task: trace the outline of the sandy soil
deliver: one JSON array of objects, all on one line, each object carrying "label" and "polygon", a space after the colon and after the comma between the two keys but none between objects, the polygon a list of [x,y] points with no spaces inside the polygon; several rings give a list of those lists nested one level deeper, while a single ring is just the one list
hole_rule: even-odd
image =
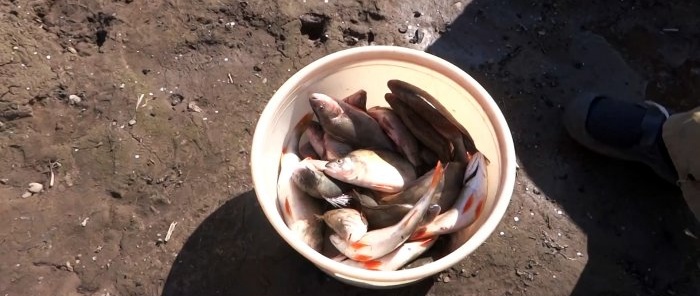
[{"label": "sandy soil", "polygon": [[[600,92],[631,100],[652,99],[680,112],[700,104],[700,8],[696,1],[563,1],[368,1],[257,1],[9,0],[0,2],[0,146],[0,295],[635,295],[700,295],[700,228],[685,205],[678,189],[664,183],[641,165],[611,160],[584,150],[567,137],[559,120],[565,102],[581,92]],[[265,219],[253,194],[248,164],[251,140],[258,115],[277,87],[301,67],[324,55],[347,47],[387,44],[423,49],[453,62],[471,74],[493,94],[512,128],[521,168],[510,208],[494,235],[473,254],[446,272],[411,286],[389,291],[371,291],[343,285],[319,271],[280,240]],[[22,199],[29,182],[42,182],[45,191]],[[164,241],[170,223],[177,222],[169,241]],[[324,21],[308,24],[309,13]]]}]

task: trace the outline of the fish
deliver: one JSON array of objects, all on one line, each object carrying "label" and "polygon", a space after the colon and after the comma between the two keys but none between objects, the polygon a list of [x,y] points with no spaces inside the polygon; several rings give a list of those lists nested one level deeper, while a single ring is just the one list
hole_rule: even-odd
[{"label": "fish", "polygon": [[365,262],[380,258],[390,253],[395,250],[403,244],[417,228],[428,210],[429,206],[433,203],[434,193],[439,190],[438,186],[443,174],[443,169],[442,164],[438,162],[432,177],[430,188],[413,207],[402,219],[399,223],[388,227],[369,231],[357,241],[353,242],[347,242],[335,234],[330,236],[331,243],[343,254],[354,261]]},{"label": "fish", "polygon": [[[445,165],[444,180],[442,180],[443,184],[440,191],[436,193],[437,204],[441,206],[445,211],[452,207],[462,187],[462,183],[465,170],[467,164],[456,162],[450,162]],[[433,169],[411,183],[402,191],[398,193],[381,196],[378,201],[379,204],[414,204],[428,188],[431,174],[432,176]]]},{"label": "fish", "polygon": [[346,265],[372,270],[391,271],[398,270],[421,255],[433,246],[437,240],[437,237],[431,237],[420,240],[405,243],[390,253],[377,259],[360,262],[347,258],[340,262]]},{"label": "fish", "polygon": [[323,140],[324,147],[325,151],[324,159],[329,160],[333,160],[341,158],[353,151],[353,148],[349,145],[338,140],[328,134],[325,134]]},{"label": "fish", "polygon": [[310,145],[311,145],[318,156],[323,157],[325,156],[324,137],[325,134],[322,128],[318,122],[312,121],[309,125],[304,134],[309,141]]},{"label": "fish", "polygon": [[367,92],[361,89],[356,92],[342,99],[344,102],[363,111],[367,111],[366,105],[367,99]]},{"label": "fish", "polygon": [[365,112],[354,107],[342,101],[333,99],[327,95],[319,93],[312,93],[309,99],[311,107],[324,131],[339,140],[355,148],[392,149],[392,144],[390,139],[386,136],[377,122]]},{"label": "fish", "polygon": [[347,205],[351,198],[344,193],[351,189],[350,185],[331,178],[326,175],[323,170],[327,161],[318,160],[314,160],[310,158],[306,158],[300,162],[296,169],[292,173],[291,177],[297,187],[312,197],[326,200],[330,204],[335,207],[339,208]]},{"label": "fish", "polygon": [[327,211],[322,215],[318,215],[317,218],[325,221],[326,225],[332,229],[335,233],[335,235],[347,242],[354,242],[358,240],[367,233],[368,222],[364,216],[357,210],[350,208],[341,208]]},{"label": "fish", "polygon": [[[362,213],[367,219],[370,231],[371,230],[382,228],[397,224],[414,206],[413,204],[385,204],[387,205],[378,204],[369,196],[353,190],[350,196],[359,203]],[[440,205],[436,204],[431,204],[428,209],[420,225],[426,224],[433,221],[441,211]]]},{"label": "fish", "polygon": [[358,202],[361,208],[361,211],[367,219],[370,229],[376,229],[388,227],[396,224],[414,207],[413,204],[401,204],[379,205],[370,197],[353,190],[351,197]]},{"label": "fish", "polygon": [[299,154],[301,158],[305,158],[320,159],[320,155],[317,154],[310,142],[306,142],[299,147]]},{"label": "fish", "polygon": [[434,129],[431,125],[397,97],[394,93],[386,93],[384,98],[405,125],[418,140],[429,149],[435,153],[440,161],[447,162],[452,159],[451,143]]},{"label": "fish", "polygon": [[403,123],[399,117],[390,108],[384,107],[376,106],[367,110],[368,114],[377,121],[382,129],[394,143],[400,151],[411,163],[415,167],[420,166],[422,162],[420,156],[420,149],[418,141]]},{"label": "fish", "polygon": [[283,221],[295,235],[316,251],[321,249],[323,241],[323,223],[317,219],[316,215],[322,213],[322,208],[316,200],[310,197],[295,185],[292,179],[292,173],[298,166],[301,161],[297,154],[299,139],[314,115],[310,113],[306,115],[296,124],[291,133],[288,134],[283,146],[280,161],[280,172],[278,177],[277,186],[278,203]]},{"label": "fish", "polygon": [[437,110],[420,96],[415,89],[405,87],[405,83],[401,83],[394,81],[389,81],[388,86],[394,95],[407,106],[413,109],[413,111],[429,123],[439,133],[452,144],[454,149],[453,154],[454,159],[466,163],[468,162],[466,149],[464,143],[462,134],[459,129],[448,120]]},{"label": "fish", "polygon": [[483,210],[487,196],[486,159],[478,150],[472,157],[465,172],[464,183],[458,198],[453,207],[438,216],[431,222],[418,228],[415,233],[411,236],[411,240],[415,240],[433,236],[452,233],[460,230],[468,226],[480,216]]},{"label": "fish", "polygon": [[377,150],[359,149],[353,151],[344,157],[328,162],[324,171],[327,175],[343,182],[378,191],[393,193],[401,191],[407,183],[414,181],[416,177],[414,168],[407,160],[400,155],[394,152],[386,150]]},{"label": "fish", "polygon": [[[473,139],[470,134],[466,129],[452,114],[441,102],[424,90],[414,85],[404,81],[396,79],[392,79],[387,82],[387,86],[393,93],[397,93],[407,95],[406,99],[414,98],[413,102],[418,102],[418,100],[429,103],[437,112],[430,112],[432,117],[430,122],[449,129],[447,126],[447,121],[462,134],[462,138],[463,146],[470,155],[476,153],[478,150]],[[425,111],[428,111],[426,104],[412,104],[413,107],[418,107]],[[442,116],[438,116],[439,112]],[[451,130],[449,133],[452,134]]]},{"label": "fish", "polygon": [[333,245],[330,240],[331,235],[335,234],[335,231],[329,227],[324,227],[324,238],[322,247],[320,252],[322,255],[335,261],[341,262],[348,258],[338,251]]}]

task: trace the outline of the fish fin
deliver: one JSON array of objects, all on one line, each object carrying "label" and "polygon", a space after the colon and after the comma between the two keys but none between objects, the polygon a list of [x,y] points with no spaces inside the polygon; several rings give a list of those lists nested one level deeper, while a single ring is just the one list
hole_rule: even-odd
[{"label": "fish fin", "polygon": [[373,184],[375,185],[371,185],[372,189],[380,191],[392,191],[393,188],[390,186],[385,185],[381,185]]},{"label": "fish fin", "polygon": [[287,215],[291,216],[292,212],[291,211],[291,207],[289,203],[289,199],[285,199],[285,206],[284,204],[285,211]]},{"label": "fish fin", "polygon": [[353,257],[352,259],[359,262],[365,262],[373,259],[372,258],[372,257],[365,255],[361,255],[361,254]]},{"label": "fish fin", "polygon": [[470,195],[465,205],[462,210],[462,213],[466,213],[471,207],[473,205],[474,199],[474,195],[472,192],[472,195]]},{"label": "fish fin", "polygon": [[481,214],[481,213],[483,210],[485,200],[482,199],[477,206],[475,214],[474,220],[478,219]]},{"label": "fish fin", "polygon": [[432,237],[426,238],[420,241],[420,245],[424,247],[428,246],[432,241],[436,239],[436,236],[434,236]]},{"label": "fish fin", "polygon": [[352,242],[350,245],[351,248],[356,250],[368,246],[367,244],[356,241],[357,242]]},{"label": "fish fin", "polygon": [[437,188],[437,187],[440,182],[442,178],[443,172],[443,168],[442,164],[440,160],[438,160],[432,178],[430,185],[430,188]]},{"label": "fish fin", "polygon": [[350,195],[344,194],[339,196],[331,198],[324,198],[328,203],[337,208],[341,208],[347,206],[351,199]]},{"label": "fish fin", "polygon": [[368,260],[370,261],[366,261],[362,264],[364,268],[371,270],[379,270],[379,267],[381,267],[383,263],[381,261],[377,260]]},{"label": "fish fin", "polygon": [[412,240],[418,240],[424,238],[427,230],[426,227],[422,227],[418,229],[417,229],[412,236]]}]

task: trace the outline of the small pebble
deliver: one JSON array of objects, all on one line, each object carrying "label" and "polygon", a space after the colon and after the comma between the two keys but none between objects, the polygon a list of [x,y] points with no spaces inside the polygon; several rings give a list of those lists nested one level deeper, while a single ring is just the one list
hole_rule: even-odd
[{"label": "small pebble", "polygon": [[81,97],[76,95],[70,95],[68,99],[70,104],[77,104],[81,102]]},{"label": "small pebble", "polygon": [[190,102],[188,105],[188,109],[194,112],[202,112],[202,109],[194,102]]},{"label": "small pebble", "polygon": [[28,184],[28,191],[32,193],[38,193],[42,191],[43,189],[43,185],[39,183],[33,182]]},{"label": "small pebble", "polygon": [[0,183],[3,184],[7,184],[9,181],[10,180],[6,178],[2,178],[1,180],[0,178]]},{"label": "small pebble", "polygon": [[31,196],[32,194],[31,192],[27,191],[26,191],[20,196],[23,198],[27,198]]},{"label": "small pebble", "polygon": [[560,210],[558,210],[557,213],[558,215],[562,215],[564,213]]},{"label": "small pebble", "polygon": [[449,275],[445,275],[443,278],[443,282],[445,283],[449,283],[451,280],[451,279]]},{"label": "small pebble", "polygon": [[134,126],[132,125],[136,124],[136,120],[134,119],[132,119],[128,121],[128,123],[130,126]]},{"label": "small pebble", "polygon": [[502,237],[504,234],[504,232],[502,231],[499,233]]},{"label": "small pebble", "polygon": [[518,222],[519,221],[519,217],[515,217],[513,218],[515,222]]},{"label": "small pebble", "polygon": [[402,34],[407,32],[408,29],[406,25],[405,24],[401,24],[403,25],[400,25],[398,29],[399,33],[403,33]]},{"label": "small pebble", "polygon": [[583,256],[581,252],[577,252],[576,255],[580,257],[582,257]]}]

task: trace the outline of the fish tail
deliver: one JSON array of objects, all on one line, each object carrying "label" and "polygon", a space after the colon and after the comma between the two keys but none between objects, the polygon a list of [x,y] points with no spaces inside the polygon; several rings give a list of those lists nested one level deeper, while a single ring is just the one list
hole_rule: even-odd
[{"label": "fish tail", "polygon": [[436,190],[442,178],[443,172],[443,168],[442,164],[440,160],[438,160],[431,181],[430,186],[430,190]]},{"label": "fish tail", "polygon": [[351,197],[348,195],[344,194],[339,196],[331,198],[324,198],[328,203],[337,208],[341,208],[345,206],[347,206],[350,201]]}]

